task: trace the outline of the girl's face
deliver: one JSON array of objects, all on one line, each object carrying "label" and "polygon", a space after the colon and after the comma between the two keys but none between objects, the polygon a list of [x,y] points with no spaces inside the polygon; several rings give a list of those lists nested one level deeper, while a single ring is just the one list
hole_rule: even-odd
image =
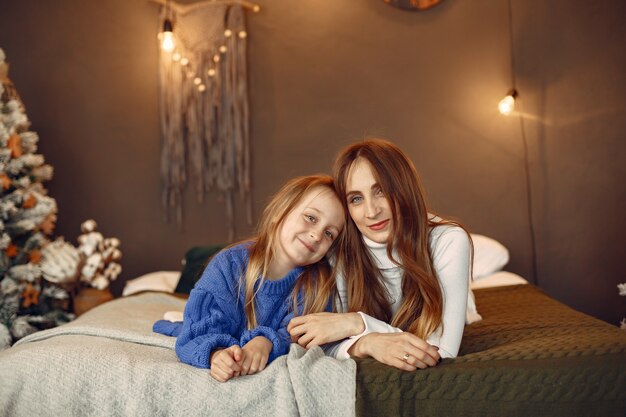
[{"label": "girl's face", "polygon": [[378,243],[386,243],[390,234],[393,229],[393,216],[391,207],[387,198],[383,193],[381,188],[374,176],[371,164],[365,159],[361,158],[357,158],[352,165],[348,173],[346,188],[346,195],[349,214],[360,232],[365,236],[371,240]]},{"label": "girl's face", "polygon": [[311,189],[284,219],[278,230],[278,239],[275,258],[287,271],[295,267],[308,265],[319,261],[325,256],[332,244],[344,227],[345,218],[343,209],[340,202],[336,196],[328,187],[319,186]]}]

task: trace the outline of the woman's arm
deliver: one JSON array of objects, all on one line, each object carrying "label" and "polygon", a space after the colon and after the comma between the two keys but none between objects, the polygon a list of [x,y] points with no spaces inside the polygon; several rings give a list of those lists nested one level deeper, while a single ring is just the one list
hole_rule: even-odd
[{"label": "woman's arm", "polygon": [[430,344],[438,346],[442,358],[456,357],[459,350],[465,324],[470,268],[470,238],[462,228],[455,226],[446,225],[435,227],[431,232],[430,248],[432,256],[434,268],[441,285],[443,296],[443,335],[440,328],[427,339]]}]

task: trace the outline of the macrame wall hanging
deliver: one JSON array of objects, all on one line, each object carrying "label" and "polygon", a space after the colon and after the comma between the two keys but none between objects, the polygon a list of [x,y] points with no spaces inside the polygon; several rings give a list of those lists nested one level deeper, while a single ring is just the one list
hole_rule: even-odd
[{"label": "macrame wall hanging", "polygon": [[[212,0],[183,5],[168,1],[161,7],[159,23],[163,25],[159,50],[160,109],[162,144],[161,161],[162,199],[168,221],[174,213],[177,221],[181,225],[183,217],[183,194],[188,182],[193,183],[198,201],[203,202],[205,195],[215,190],[225,205],[230,242],[235,238],[234,216],[235,196],[239,196],[243,202],[248,223],[252,222],[250,168],[249,109],[247,90],[245,9],[259,11],[259,7],[246,1],[226,1]],[[164,34],[173,38],[163,43]]]}]

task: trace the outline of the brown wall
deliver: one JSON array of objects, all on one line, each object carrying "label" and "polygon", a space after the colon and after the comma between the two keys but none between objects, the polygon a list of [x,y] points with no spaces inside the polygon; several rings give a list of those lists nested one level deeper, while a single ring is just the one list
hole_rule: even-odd
[{"label": "brown wall", "polygon": [[[519,118],[499,116],[495,105],[511,85],[508,0],[448,0],[427,12],[406,12],[389,7],[380,0],[258,0],[264,10],[249,17],[249,69],[252,116],[254,207],[256,218],[268,197],[287,177],[329,170],[334,154],[344,144],[369,134],[389,137],[407,151],[422,174],[434,210],[461,218],[472,231],[489,235],[503,242],[512,252],[508,269],[531,279],[532,275],[524,176],[523,153]],[[183,228],[163,222],[159,183],[159,131],[157,97],[157,5],[147,0],[110,0],[2,1],[0,9],[0,44],[11,63],[11,75],[27,107],[27,113],[41,138],[40,150],[55,168],[55,179],[47,186],[60,207],[57,233],[75,242],[81,221],[94,217],[104,235],[120,237],[124,255],[122,280],[159,269],[178,269],[185,250],[195,244],[223,242],[226,238],[224,208],[214,197],[199,206],[189,191]],[[616,284],[624,281],[626,203],[624,157],[626,101],[625,2],[609,0],[513,0],[515,71],[523,109],[528,114],[524,126],[528,141],[537,239],[539,283],[550,295],[573,307],[616,324],[626,312],[624,300],[618,296]],[[238,238],[252,231],[244,222],[243,210],[239,210]]]}]

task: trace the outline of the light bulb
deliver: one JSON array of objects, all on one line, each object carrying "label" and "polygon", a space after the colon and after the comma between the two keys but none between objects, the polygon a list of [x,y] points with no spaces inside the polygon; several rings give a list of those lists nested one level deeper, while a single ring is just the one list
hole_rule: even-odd
[{"label": "light bulb", "polygon": [[169,19],[165,19],[163,25],[163,31],[161,34],[161,46],[164,51],[171,52],[175,47],[175,42],[172,30],[173,30],[173,26],[171,21]]},{"label": "light bulb", "polygon": [[215,76],[216,72],[215,69],[211,68],[207,71],[207,74],[211,77]]},{"label": "light bulb", "polygon": [[511,89],[503,99],[499,102],[498,107],[501,114],[506,115],[510,114],[514,110],[515,106],[515,99],[517,98],[518,94],[515,89]]},{"label": "light bulb", "polygon": [[232,36],[232,31],[230,29],[226,29],[224,32],[224,36],[227,37],[227,38]]},{"label": "light bulb", "polygon": [[193,84],[200,85],[202,81],[201,78],[197,77],[196,78],[195,77],[193,81],[195,83]]}]

